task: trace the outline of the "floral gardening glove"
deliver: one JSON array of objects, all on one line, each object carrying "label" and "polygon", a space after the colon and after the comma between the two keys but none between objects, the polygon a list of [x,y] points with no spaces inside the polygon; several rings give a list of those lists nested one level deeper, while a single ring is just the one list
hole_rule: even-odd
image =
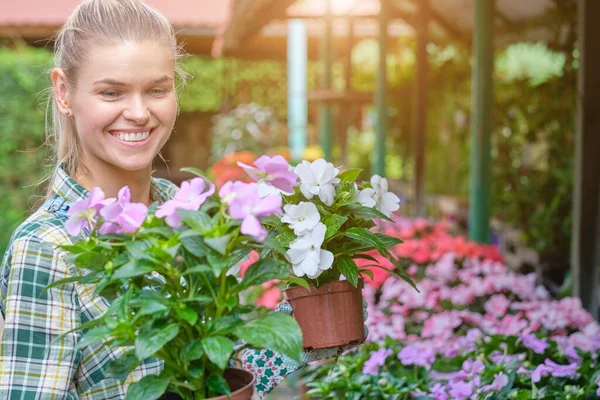
[{"label": "floral gardening glove", "polygon": [[[255,390],[261,399],[272,390],[287,376],[301,367],[306,365],[312,362],[336,357],[349,350],[357,346],[355,345],[348,345],[344,346],[310,350],[301,352],[301,364],[286,356],[268,349],[259,350],[253,349],[247,349],[243,351],[241,356],[243,368],[253,373],[255,377]],[[284,301],[277,306],[276,311],[292,315],[292,307],[288,302]],[[368,316],[367,311],[367,303],[363,299],[363,316],[365,322]],[[368,334],[368,330],[365,325],[365,338]]]}]

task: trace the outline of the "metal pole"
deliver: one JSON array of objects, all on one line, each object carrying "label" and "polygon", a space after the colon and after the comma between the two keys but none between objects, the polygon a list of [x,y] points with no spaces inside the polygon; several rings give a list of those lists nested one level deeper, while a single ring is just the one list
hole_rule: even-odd
[{"label": "metal pole", "polygon": [[425,216],[426,212],[425,195],[425,157],[427,130],[428,88],[428,81],[429,71],[427,47],[428,42],[429,8],[429,0],[421,0],[418,2],[417,21],[416,68],[415,77],[413,119],[413,125],[414,177],[414,203],[415,205],[414,214],[418,216]]},{"label": "metal pole", "polygon": [[489,225],[491,209],[491,144],[493,93],[493,79],[494,41],[493,37],[494,7],[494,2],[490,0],[475,0],[475,24],[473,46],[474,60],[472,80],[472,108],[470,180],[469,213],[469,235],[471,239],[483,243],[488,243],[490,239],[490,229]]},{"label": "metal pole", "polygon": [[388,23],[388,0],[380,0],[381,8],[379,16],[379,60],[375,101],[377,118],[376,123],[376,138],[375,153],[373,161],[373,173],[381,176],[385,176],[385,147],[387,128],[387,81],[386,60],[388,45],[388,35],[387,31]]},{"label": "metal pole", "polygon": [[307,134],[306,130],[307,122],[307,43],[305,21],[293,19],[288,22],[288,50],[287,54],[288,66],[288,128],[289,130],[288,139],[291,156],[294,161],[300,161],[307,143]]},{"label": "metal pole", "polygon": [[[321,88],[325,91],[330,91],[332,87],[332,44],[333,40],[332,35],[332,28],[333,18],[331,8],[331,0],[326,0],[327,8],[324,20],[325,24],[325,31],[323,41],[321,45],[321,59],[324,70],[321,79]],[[322,102],[319,108],[319,116],[321,139],[321,146],[326,160],[331,160],[332,150],[332,118],[331,107],[328,102]]]}]

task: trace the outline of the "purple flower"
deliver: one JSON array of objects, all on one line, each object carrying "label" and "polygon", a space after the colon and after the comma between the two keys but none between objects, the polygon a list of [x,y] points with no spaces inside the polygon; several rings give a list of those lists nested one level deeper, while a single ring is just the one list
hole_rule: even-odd
[{"label": "purple flower", "polygon": [[387,357],[392,354],[392,350],[388,349],[382,348],[371,354],[370,358],[364,363],[362,374],[377,375],[379,374],[379,368],[384,365]]},{"label": "purple flower", "polygon": [[455,377],[456,380],[460,380],[469,379],[475,378],[479,373],[485,369],[484,364],[479,360],[474,361],[469,358],[463,362],[462,370],[457,373]]},{"label": "purple flower", "polygon": [[501,372],[497,373],[499,374],[495,374],[495,378],[491,385],[487,385],[482,388],[483,393],[484,392],[489,391],[500,391],[508,384],[509,380],[508,376]]},{"label": "purple flower", "polygon": [[578,365],[577,363],[574,363],[566,365],[561,365],[556,363],[549,359],[546,359],[544,363],[537,366],[533,372],[531,377],[532,381],[536,383],[540,381],[542,377],[546,376],[551,375],[555,377],[565,377],[576,378],[579,374],[577,373]]},{"label": "purple flower", "polygon": [[524,335],[521,335],[520,338],[523,343],[524,347],[532,350],[538,354],[544,354],[545,350],[549,347],[549,344],[544,340],[537,338],[535,334],[528,334]]},{"label": "purple flower", "polygon": [[597,396],[600,397],[600,381],[598,381],[597,384],[599,386],[596,393],[597,393]]},{"label": "purple flower", "polygon": [[143,203],[130,203],[131,194],[127,185],[119,190],[117,201],[107,206],[100,210],[100,214],[105,221],[99,230],[100,234],[117,233],[117,234],[126,233],[133,233],[138,230],[146,218],[148,209]]},{"label": "purple flower", "polygon": [[446,392],[446,387],[440,383],[436,382],[430,389],[432,397],[436,400],[448,400],[449,398],[447,393]]},{"label": "purple flower", "polygon": [[66,221],[65,226],[67,233],[72,236],[76,236],[80,234],[83,229],[91,230],[97,219],[99,211],[105,206],[114,202],[115,198],[106,199],[103,191],[98,187],[94,187],[87,198],[79,200],[72,204],[68,211],[69,219]]},{"label": "purple flower", "polygon": [[252,237],[258,241],[263,241],[266,237],[268,233],[261,223],[259,217],[266,216],[281,212],[282,201],[281,196],[277,195],[267,196],[260,199],[258,185],[255,183],[237,184],[235,195],[229,203],[229,212],[232,218],[242,220],[241,233]]},{"label": "purple flower", "polygon": [[473,393],[475,386],[475,382],[456,381],[456,382],[449,382],[450,392],[450,397],[455,400],[460,400],[469,399]]},{"label": "purple flower", "polygon": [[192,210],[197,211],[206,200],[210,196],[215,192],[215,186],[211,182],[207,190],[206,185],[206,181],[202,178],[198,177],[188,181],[182,182],[181,187],[172,199],[159,206],[156,213],[156,217],[161,218],[166,217],[165,220],[168,225],[173,228],[182,226],[182,218],[177,212],[178,209]]},{"label": "purple flower", "polygon": [[415,365],[422,366],[429,369],[435,361],[435,354],[429,349],[421,349],[415,346],[408,345],[399,352],[398,357],[402,364],[407,365]]},{"label": "purple flower", "polygon": [[297,185],[298,176],[291,170],[290,166],[283,156],[278,155],[271,157],[264,155],[254,162],[254,166],[250,166],[240,162],[237,163],[241,167],[256,181],[262,181],[268,185],[276,188],[287,194],[293,194],[295,185],[296,187]]}]

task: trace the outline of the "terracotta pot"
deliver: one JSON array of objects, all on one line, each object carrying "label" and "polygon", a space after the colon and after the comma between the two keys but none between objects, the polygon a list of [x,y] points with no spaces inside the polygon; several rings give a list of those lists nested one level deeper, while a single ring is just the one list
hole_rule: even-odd
[{"label": "terracotta pot", "polygon": [[[209,398],[205,400],[250,400],[253,394],[254,388],[254,376],[249,372],[243,369],[235,368],[230,368],[225,371],[224,376],[232,392],[231,398],[229,398],[225,395]],[[178,394],[172,393],[167,393],[160,397],[160,400],[180,400],[181,398]]]},{"label": "terracotta pot", "polygon": [[294,317],[300,326],[303,337],[303,348],[308,349],[319,349],[345,345],[362,343],[365,339],[364,333],[363,300],[362,294],[363,280],[361,279],[356,289],[347,281],[337,281],[324,284],[317,290],[313,285],[310,292],[302,287],[294,287],[288,288],[283,291],[284,298],[291,304]]}]

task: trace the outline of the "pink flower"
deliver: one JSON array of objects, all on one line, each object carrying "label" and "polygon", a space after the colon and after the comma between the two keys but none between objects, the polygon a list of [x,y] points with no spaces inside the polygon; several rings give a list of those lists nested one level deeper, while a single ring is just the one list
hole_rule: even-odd
[{"label": "pink flower", "polygon": [[505,315],[509,305],[510,305],[510,301],[503,295],[493,295],[487,302],[485,305],[485,310],[489,315],[497,317],[501,317]]},{"label": "pink flower", "polygon": [[211,182],[207,190],[206,187],[206,181],[202,178],[198,177],[188,181],[182,182],[181,187],[172,199],[159,206],[156,213],[156,217],[161,218],[166,217],[165,220],[168,225],[173,228],[182,226],[182,218],[177,212],[178,209],[192,210],[197,211],[211,194],[215,193],[215,186]]},{"label": "pink flower", "polygon": [[293,194],[294,188],[297,184],[298,177],[290,168],[290,166],[283,156],[278,155],[271,157],[263,155],[254,162],[254,167],[238,162],[238,165],[244,169],[255,181],[262,181],[268,185],[276,188],[287,194]]},{"label": "pink flower", "polygon": [[407,365],[415,365],[422,366],[430,370],[432,364],[435,362],[435,355],[430,349],[424,348],[419,348],[415,346],[408,345],[399,352],[398,357],[402,364]]},{"label": "pink flower", "polygon": [[229,205],[229,212],[232,218],[242,220],[241,233],[252,237],[258,241],[263,241],[266,237],[268,233],[258,218],[274,214],[281,214],[282,197],[278,195],[273,195],[260,198],[258,186],[255,182],[246,184],[238,184],[235,186],[236,192]]},{"label": "pink flower", "polygon": [[131,203],[130,198],[131,194],[127,185],[119,190],[117,201],[107,206],[100,210],[100,214],[105,221],[99,230],[100,234],[118,233],[116,234],[126,233],[131,234],[138,230],[146,218],[148,209],[143,203]]},{"label": "pink flower", "polygon": [[370,358],[364,363],[362,374],[376,375],[375,376],[379,374],[379,368],[384,365],[387,357],[392,354],[392,350],[388,349],[382,348],[371,354]]},{"label": "pink flower", "polygon": [[72,236],[76,236],[80,234],[83,229],[92,230],[97,219],[99,211],[104,207],[114,202],[115,198],[105,199],[105,193],[98,187],[94,187],[87,198],[77,201],[71,205],[68,211],[69,219],[66,221],[65,226],[67,233]]}]

